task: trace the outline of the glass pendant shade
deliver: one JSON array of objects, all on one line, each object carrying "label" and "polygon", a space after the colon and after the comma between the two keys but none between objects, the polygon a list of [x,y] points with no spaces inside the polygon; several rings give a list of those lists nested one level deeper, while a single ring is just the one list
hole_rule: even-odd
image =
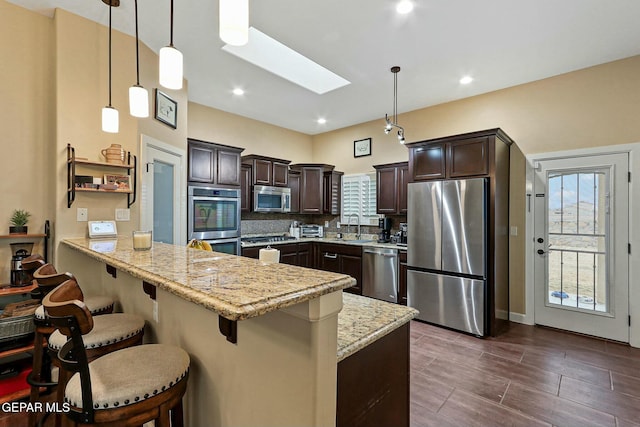
[{"label": "glass pendant shade", "polygon": [[111,106],[107,106],[102,109],[102,131],[110,133],[118,133],[119,129],[119,114],[117,110]]},{"label": "glass pendant shade", "polygon": [[149,117],[149,95],[147,90],[143,87],[139,85],[134,85],[129,88],[129,100],[130,114],[135,117],[144,118]]},{"label": "glass pendant shade", "polygon": [[230,45],[237,46],[245,45],[248,41],[249,21],[249,9],[248,0],[220,0],[219,5],[219,33],[221,40]]},{"label": "glass pendant shade", "polygon": [[172,46],[167,46],[160,49],[159,58],[159,83],[164,87],[175,90],[182,89],[183,83],[183,57],[182,53]]}]

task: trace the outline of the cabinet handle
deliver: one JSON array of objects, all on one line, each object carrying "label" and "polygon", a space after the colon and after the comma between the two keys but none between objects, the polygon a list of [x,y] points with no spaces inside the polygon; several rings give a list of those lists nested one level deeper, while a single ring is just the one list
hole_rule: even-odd
[{"label": "cabinet handle", "polygon": [[337,254],[335,254],[325,253],[324,256],[326,258],[333,259],[337,259]]}]

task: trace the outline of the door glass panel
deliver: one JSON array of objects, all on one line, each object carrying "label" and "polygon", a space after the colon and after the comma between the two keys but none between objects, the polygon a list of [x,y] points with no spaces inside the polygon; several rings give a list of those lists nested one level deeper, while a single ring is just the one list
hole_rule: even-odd
[{"label": "door glass panel", "polygon": [[174,165],[162,162],[156,159],[154,162],[153,173],[153,210],[154,214],[153,225],[153,236],[155,241],[173,244],[174,205]]},{"label": "door glass panel", "polygon": [[548,174],[548,191],[547,222],[548,226],[547,287],[547,305],[561,306],[581,310],[609,313],[608,262],[609,233],[608,188],[609,174],[608,170],[591,169],[578,171],[553,171]]}]

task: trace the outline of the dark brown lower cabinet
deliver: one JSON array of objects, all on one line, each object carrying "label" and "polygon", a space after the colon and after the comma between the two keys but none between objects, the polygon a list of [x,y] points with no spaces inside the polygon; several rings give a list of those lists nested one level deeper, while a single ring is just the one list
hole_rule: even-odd
[{"label": "dark brown lower cabinet", "polygon": [[399,288],[398,303],[402,305],[407,305],[407,251],[399,251]]},{"label": "dark brown lower cabinet", "polygon": [[362,247],[358,246],[346,245],[327,243],[317,243],[317,258],[316,267],[321,270],[346,274],[356,279],[356,285],[352,287],[344,289],[344,291],[360,295],[362,294]]},{"label": "dark brown lower cabinet", "polygon": [[409,426],[409,332],[410,324],[408,323],[343,360],[338,363],[337,372],[337,402],[336,427],[373,427],[384,426],[405,427]]},{"label": "dark brown lower cabinet", "polygon": [[[290,244],[286,244],[274,245],[273,248],[280,250],[280,263],[285,264],[312,268],[312,247],[311,243],[292,243]],[[242,256],[258,259],[259,257],[259,250],[267,246],[262,246],[258,247],[252,247],[242,248]]]}]

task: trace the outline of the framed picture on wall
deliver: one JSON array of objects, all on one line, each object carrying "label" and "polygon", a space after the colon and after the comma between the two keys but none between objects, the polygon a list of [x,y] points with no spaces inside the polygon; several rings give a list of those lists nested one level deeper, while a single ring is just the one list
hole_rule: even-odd
[{"label": "framed picture on wall", "polygon": [[371,155],[371,149],[372,139],[370,138],[363,139],[354,141],[354,158],[360,157],[367,156]]},{"label": "framed picture on wall", "polygon": [[155,118],[159,121],[166,124],[171,127],[175,129],[177,128],[177,102],[172,99],[167,95],[161,91],[156,88],[155,91]]}]

